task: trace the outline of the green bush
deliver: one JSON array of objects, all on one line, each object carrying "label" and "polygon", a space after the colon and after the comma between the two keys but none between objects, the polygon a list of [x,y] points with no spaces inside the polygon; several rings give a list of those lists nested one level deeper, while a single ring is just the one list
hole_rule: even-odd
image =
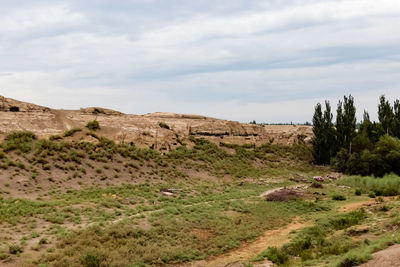
[{"label": "green bush", "polygon": [[15,150],[19,151],[23,153],[28,153],[32,148],[32,141],[37,139],[36,135],[34,133],[27,131],[23,131],[25,132],[14,132],[10,134],[6,137],[4,142],[2,145],[3,149],[5,152]]},{"label": "green bush", "polygon": [[337,266],[338,267],[348,267],[357,266],[365,262],[371,258],[371,256],[370,255],[364,256],[366,255],[362,255],[348,254],[350,255],[346,255],[346,257],[342,260],[341,260]]},{"label": "green bush", "polygon": [[98,121],[96,120],[88,122],[86,126],[89,130],[94,131],[95,131],[100,129],[100,125]]},{"label": "green bush", "polygon": [[359,188],[358,187],[355,191],[355,195],[360,196],[362,194],[362,190]]},{"label": "green bush", "polygon": [[346,200],[346,197],[340,194],[336,194],[332,196],[332,200],[342,201]]},{"label": "green bush", "polygon": [[341,230],[357,224],[367,216],[365,211],[363,210],[365,209],[361,209],[361,210],[348,213],[343,215],[339,215],[335,217],[329,221],[329,226],[334,229],[337,230]]},{"label": "green bush", "polygon": [[98,256],[94,254],[88,253],[82,259],[82,264],[86,267],[99,267],[101,265],[102,261],[99,256]]},{"label": "green bush", "polygon": [[67,137],[72,136],[77,132],[79,132],[83,130],[80,128],[73,128],[64,132],[64,137]]},{"label": "green bush", "polygon": [[170,129],[170,127],[164,122],[159,122],[159,126],[162,128],[166,129]]},{"label": "green bush", "polygon": [[23,252],[23,251],[22,247],[15,244],[11,244],[10,246],[9,244],[9,253],[12,254],[18,254]]},{"label": "green bush", "polygon": [[385,176],[381,178],[369,177],[359,177],[361,176],[346,177],[337,182],[339,184],[349,186],[355,188],[360,189],[362,193],[370,194],[370,197],[381,196],[397,196],[400,192],[400,177],[394,174],[390,174]]},{"label": "green bush", "polygon": [[289,255],[284,251],[275,247],[268,247],[266,251],[261,254],[266,257],[271,261],[276,264],[280,264],[278,265],[285,264],[289,259]]}]

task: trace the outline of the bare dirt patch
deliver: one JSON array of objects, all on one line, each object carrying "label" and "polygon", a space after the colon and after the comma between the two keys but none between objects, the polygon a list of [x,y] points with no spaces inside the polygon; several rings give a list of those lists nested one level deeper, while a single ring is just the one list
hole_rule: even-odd
[{"label": "bare dirt patch", "polygon": [[337,210],[340,212],[350,212],[358,210],[361,208],[370,206],[374,204],[375,202],[375,200],[374,199],[371,199],[360,202],[358,202],[350,203],[342,206]]},{"label": "bare dirt patch", "polygon": [[284,202],[296,199],[301,197],[305,195],[301,193],[292,189],[281,189],[281,190],[268,194],[266,198],[267,201],[275,201]]},{"label": "bare dirt patch", "polygon": [[373,259],[363,264],[359,266],[361,267],[385,267],[400,266],[400,245],[394,245],[384,250],[377,252],[373,254]]}]

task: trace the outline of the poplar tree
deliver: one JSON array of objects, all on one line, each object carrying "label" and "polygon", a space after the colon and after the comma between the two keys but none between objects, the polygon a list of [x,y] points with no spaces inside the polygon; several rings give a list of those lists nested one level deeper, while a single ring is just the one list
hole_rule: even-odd
[{"label": "poplar tree", "polygon": [[397,98],[395,102],[394,101],[393,112],[394,110],[393,119],[393,135],[398,138],[400,139],[400,102]]},{"label": "poplar tree", "polygon": [[314,136],[312,139],[313,149],[313,153],[314,159],[317,164],[323,164],[324,142],[323,120],[322,108],[320,103],[316,104],[315,109],[312,121],[313,122],[313,126],[312,131],[313,129]]},{"label": "poplar tree", "polygon": [[349,151],[350,154],[351,152],[351,143],[356,133],[356,109],[354,105],[354,99],[350,94],[349,97],[344,96],[343,109],[343,126],[344,138],[343,147]]},{"label": "poplar tree", "polygon": [[384,131],[384,133],[391,135],[393,134],[392,128],[393,126],[393,109],[390,104],[388,100],[386,100],[385,96],[381,94],[380,98],[380,102],[378,106],[378,115],[379,121]]},{"label": "poplar tree", "polygon": [[314,136],[312,141],[313,147],[313,153],[316,164],[329,164],[331,159],[336,153],[335,148],[336,150],[335,142],[336,144],[335,131],[334,126],[332,121],[333,117],[331,111],[331,107],[329,101],[325,101],[325,110],[322,114],[322,107],[320,103],[316,105],[314,114],[313,119],[313,130]]},{"label": "poplar tree", "polygon": [[337,106],[336,123],[336,136],[337,138],[338,150],[343,147],[344,147],[344,131],[343,112],[343,105],[342,101],[339,100],[339,102]]}]

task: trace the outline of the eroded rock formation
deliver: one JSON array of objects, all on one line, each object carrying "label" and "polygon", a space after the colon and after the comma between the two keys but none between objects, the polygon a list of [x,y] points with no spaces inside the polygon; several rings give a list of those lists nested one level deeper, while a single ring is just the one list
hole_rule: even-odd
[{"label": "eroded rock formation", "polygon": [[[100,124],[101,128],[98,133],[117,142],[132,142],[141,147],[152,147],[161,151],[168,151],[188,141],[190,135],[197,137],[203,137],[215,143],[246,144],[254,144],[259,145],[269,142],[288,145],[292,144],[300,139],[307,142],[311,139],[312,131],[310,126],[284,125],[261,125],[247,124],[195,115],[167,113],[155,113],[143,115],[131,115],[108,109],[95,107],[86,108],[78,110],[57,110],[11,99],[0,96],[0,142],[9,132],[27,130],[35,133],[43,139],[56,134],[61,134],[65,131],[72,128],[81,128],[85,130],[86,124],[90,121],[97,120]],[[79,140],[94,141],[83,132],[73,137]],[[167,127],[161,127],[160,122],[164,123]]]}]

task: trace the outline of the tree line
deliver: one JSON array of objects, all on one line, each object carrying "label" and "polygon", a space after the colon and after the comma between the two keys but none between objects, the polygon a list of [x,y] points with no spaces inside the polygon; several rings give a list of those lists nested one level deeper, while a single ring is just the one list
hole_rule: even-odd
[{"label": "tree line", "polygon": [[400,176],[400,102],[397,98],[392,105],[385,97],[384,95],[380,96],[378,107],[378,122],[371,121],[368,111],[364,111],[363,120],[357,125],[356,110],[353,97],[349,95],[338,101],[336,112],[336,119],[334,122],[331,106],[329,101],[325,101],[324,109],[320,103],[316,104],[313,119],[313,130],[314,136],[312,140],[314,160],[316,164],[330,164],[339,171],[352,174],[383,176],[386,173],[394,172]]}]

